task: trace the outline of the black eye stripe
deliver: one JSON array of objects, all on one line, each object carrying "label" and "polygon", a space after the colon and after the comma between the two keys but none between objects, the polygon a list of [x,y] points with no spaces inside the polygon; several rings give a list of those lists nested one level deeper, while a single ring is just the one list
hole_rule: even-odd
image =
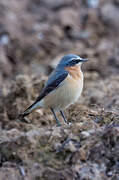
[{"label": "black eye stripe", "polygon": [[80,59],[73,59],[72,61],[75,63],[79,63],[80,61]]},{"label": "black eye stripe", "polygon": [[79,62],[79,59],[73,59],[74,62]]},{"label": "black eye stripe", "polygon": [[75,65],[80,62],[80,59],[74,59],[70,60],[67,64],[68,66],[72,66]]}]

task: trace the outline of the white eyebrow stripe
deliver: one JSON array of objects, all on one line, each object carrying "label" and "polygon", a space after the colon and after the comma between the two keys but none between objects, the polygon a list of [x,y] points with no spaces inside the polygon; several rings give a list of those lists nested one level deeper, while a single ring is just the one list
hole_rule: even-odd
[{"label": "white eyebrow stripe", "polygon": [[78,59],[82,60],[82,58],[80,57],[73,58],[75,57],[72,58],[69,60]]}]

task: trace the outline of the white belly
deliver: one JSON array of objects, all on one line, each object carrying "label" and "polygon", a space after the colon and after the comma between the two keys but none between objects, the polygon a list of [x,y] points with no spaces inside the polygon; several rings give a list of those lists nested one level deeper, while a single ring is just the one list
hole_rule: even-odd
[{"label": "white belly", "polygon": [[[55,110],[59,110],[67,108],[67,107],[77,101],[79,97],[81,94],[83,87],[83,76],[81,80],[80,78],[79,81],[71,80],[71,82],[70,84],[68,80],[64,80],[64,81],[60,87],[59,87],[55,90],[50,93],[43,99],[43,103],[44,107],[54,108]],[[69,78],[71,78],[70,76]]]}]

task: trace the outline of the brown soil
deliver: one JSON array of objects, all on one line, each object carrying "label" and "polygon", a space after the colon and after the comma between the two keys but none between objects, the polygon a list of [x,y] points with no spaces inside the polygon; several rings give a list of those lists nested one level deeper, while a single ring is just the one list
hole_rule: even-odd
[{"label": "brown soil", "polygon": [[[119,0],[95,0],[94,4],[87,0],[83,1],[65,0],[26,0],[22,1],[14,0],[1,0],[0,3],[0,180],[108,180],[119,180],[119,19]],[[42,89],[47,78],[62,56],[69,53],[74,53],[78,54],[82,57],[88,57],[89,60],[83,67],[85,78],[84,90],[81,97],[77,103],[69,107],[65,112],[67,118],[71,125],[65,125],[59,115],[58,115],[63,127],[56,127],[56,123],[49,109],[41,109],[33,113],[26,118],[26,122],[23,122],[18,119],[18,115],[33,102]]]}]

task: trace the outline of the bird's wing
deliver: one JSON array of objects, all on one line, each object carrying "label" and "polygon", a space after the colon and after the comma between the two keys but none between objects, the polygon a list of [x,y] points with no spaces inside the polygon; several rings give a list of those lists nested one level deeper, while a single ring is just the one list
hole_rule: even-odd
[{"label": "bird's wing", "polygon": [[32,110],[36,109],[34,107],[36,103],[37,105],[37,102],[41,100],[48,94],[60,86],[63,85],[63,80],[65,80],[66,76],[67,78],[68,72],[64,70],[62,71],[57,71],[55,70],[51,75],[48,80],[40,95],[33,104],[26,109],[22,114],[20,114],[19,118],[22,118],[26,116],[32,112]]},{"label": "bird's wing", "polygon": [[62,85],[63,80],[67,77],[68,73],[67,71],[63,71],[59,72],[60,71],[54,71],[49,78],[47,82],[40,95],[36,100],[36,102],[40,101],[42,99],[48,94],[57,88]]}]

